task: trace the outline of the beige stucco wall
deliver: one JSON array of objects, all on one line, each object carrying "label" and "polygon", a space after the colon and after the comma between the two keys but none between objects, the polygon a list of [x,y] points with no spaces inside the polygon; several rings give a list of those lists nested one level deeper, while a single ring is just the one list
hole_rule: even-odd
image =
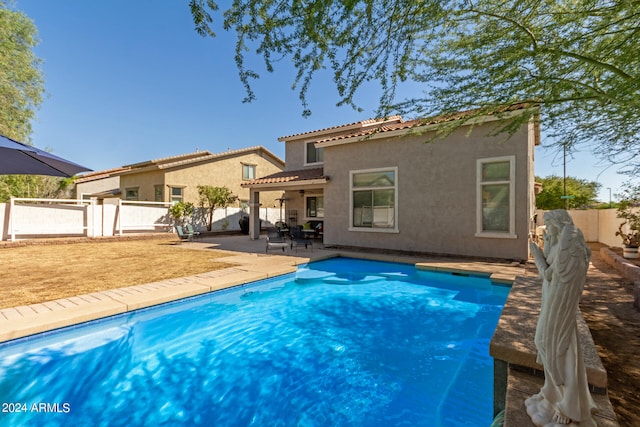
[{"label": "beige stucco wall", "polygon": [[[281,167],[267,155],[263,156],[256,152],[252,152],[208,162],[194,163],[169,169],[135,173],[122,175],[120,185],[124,199],[126,188],[139,187],[139,201],[154,201],[155,185],[163,185],[163,201],[171,201],[170,187],[183,187],[183,193],[184,201],[198,204],[198,185],[210,185],[216,187],[226,187],[241,200],[247,201],[249,197],[249,190],[241,187],[242,181],[243,164],[256,165],[256,178],[257,178],[281,171]],[[260,195],[261,204],[265,207],[274,207],[277,203],[276,198],[280,197],[281,192],[265,192]],[[238,202],[233,206],[240,206]]]},{"label": "beige stucco wall", "polygon": [[155,191],[154,186],[164,184],[163,171],[154,170],[152,171],[142,172],[126,175],[121,175],[120,180],[121,198],[126,199],[126,189],[134,188],[138,188],[138,200],[143,201],[155,201]]},{"label": "beige stucco wall", "polygon": [[[325,148],[325,175],[331,177],[325,188],[325,231],[324,241],[326,245],[342,245],[422,252],[515,259],[527,259],[529,222],[532,211],[530,188],[532,180],[527,176],[533,153],[533,139],[529,139],[526,125],[506,142],[485,136],[490,128],[484,125],[477,127],[467,136],[468,128],[462,128],[444,140],[424,144],[425,137],[413,136],[391,140],[372,140]],[[515,227],[516,239],[476,237],[477,185],[476,179],[477,159],[505,156],[516,155],[515,214]],[[398,167],[398,233],[349,231],[349,170]]]},{"label": "beige stucco wall", "polygon": [[109,177],[85,182],[76,183],[76,193],[78,198],[82,198],[82,194],[93,194],[110,190],[120,188],[120,178],[117,176],[113,176]]}]

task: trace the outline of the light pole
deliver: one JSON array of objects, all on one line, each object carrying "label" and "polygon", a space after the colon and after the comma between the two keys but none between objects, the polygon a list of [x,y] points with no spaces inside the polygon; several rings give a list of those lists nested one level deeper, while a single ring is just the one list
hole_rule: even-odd
[{"label": "light pole", "polygon": [[611,195],[611,188],[609,187],[606,188],[609,190],[609,207],[610,209],[612,204]]}]

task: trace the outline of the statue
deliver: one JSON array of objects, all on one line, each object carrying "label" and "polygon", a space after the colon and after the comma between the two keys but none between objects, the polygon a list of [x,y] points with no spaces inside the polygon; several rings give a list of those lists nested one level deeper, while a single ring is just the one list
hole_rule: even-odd
[{"label": "statue", "polygon": [[566,210],[555,210],[544,213],[544,221],[546,228],[543,240],[544,250],[531,241],[530,248],[540,275],[543,280],[540,316],[537,325],[535,336],[535,343],[537,350],[537,362],[544,366],[545,382],[539,393],[532,396],[525,401],[527,412],[536,426],[552,427],[570,425],[596,427],[592,414],[597,409],[589,391],[584,363],[578,340],[576,316],[591,255],[582,233],[574,224]]}]

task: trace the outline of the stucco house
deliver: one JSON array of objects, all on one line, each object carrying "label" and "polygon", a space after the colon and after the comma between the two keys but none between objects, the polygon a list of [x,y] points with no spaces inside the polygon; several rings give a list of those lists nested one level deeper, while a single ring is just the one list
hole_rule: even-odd
[{"label": "stucco house", "polygon": [[[105,197],[112,193],[125,200],[168,202],[176,202],[183,201],[198,204],[198,185],[224,186],[230,189],[239,199],[237,207],[246,206],[249,200],[249,190],[240,185],[244,182],[249,182],[254,179],[279,172],[284,169],[284,162],[264,147],[257,146],[214,154],[208,151],[201,151],[125,165],[120,168],[80,176],[76,181],[76,191],[79,197]],[[282,191],[265,192],[263,201],[269,208],[278,205]]]},{"label": "stucco house", "polygon": [[75,191],[77,199],[86,199],[97,198],[101,203],[106,200],[113,199],[117,200],[120,196],[120,181],[119,174],[129,168],[121,167],[106,170],[91,172],[82,175],[75,178]]},{"label": "stucco house", "polygon": [[251,192],[250,238],[260,238],[255,209],[259,205],[263,192],[285,191],[287,217],[300,224],[311,221],[323,221],[324,246],[388,249],[411,252],[523,260],[528,258],[528,238],[535,206],[534,191],[534,148],[540,141],[539,126],[535,120],[538,111],[521,105],[510,108],[506,115],[527,114],[532,118],[513,134],[491,135],[505,115],[475,118],[445,138],[426,142],[433,133],[435,124],[445,120],[460,120],[464,113],[425,120],[404,121],[399,115],[379,120],[368,120],[279,138],[286,146],[286,170],[244,183]]}]

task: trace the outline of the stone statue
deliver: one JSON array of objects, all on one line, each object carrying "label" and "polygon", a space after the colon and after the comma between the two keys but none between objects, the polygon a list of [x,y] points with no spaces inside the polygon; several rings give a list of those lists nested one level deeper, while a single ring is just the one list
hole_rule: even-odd
[{"label": "stone statue", "polygon": [[543,280],[542,289],[541,310],[535,334],[535,343],[537,350],[537,362],[544,366],[545,382],[540,392],[525,401],[527,412],[535,425],[549,427],[570,425],[596,427],[592,414],[596,408],[588,388],[586,371],[578,340],[576,315],[591,255],[582,233],[574,224],[566,210],[554,210],[544,213],[544,221],[546,228],[543,239],[544,249],[532,242],[530,248],[540,275]]}]

